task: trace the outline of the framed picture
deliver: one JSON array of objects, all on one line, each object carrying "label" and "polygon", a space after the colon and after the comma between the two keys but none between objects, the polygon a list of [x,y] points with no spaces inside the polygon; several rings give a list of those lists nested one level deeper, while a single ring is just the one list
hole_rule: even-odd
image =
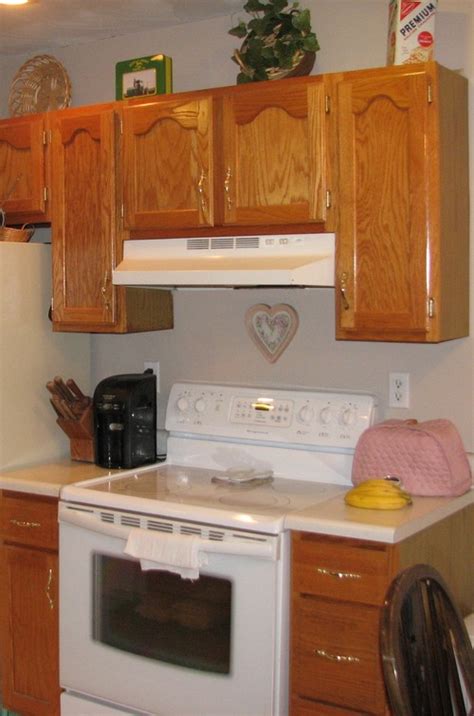
[{"label": "framed picture", "polygon": [[162,54],[122,61],[116,64],[116,100],[128,99],[172,92],[172,59]]}]

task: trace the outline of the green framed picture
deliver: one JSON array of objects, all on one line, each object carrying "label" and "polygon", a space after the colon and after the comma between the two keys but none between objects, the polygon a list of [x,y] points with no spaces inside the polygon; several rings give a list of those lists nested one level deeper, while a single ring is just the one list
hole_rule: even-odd
[{"label": "green framed picture", "polygon": [[172,59],[162,54],[121,61],[116,64],[116,100],[128,99],[172,92]]}]

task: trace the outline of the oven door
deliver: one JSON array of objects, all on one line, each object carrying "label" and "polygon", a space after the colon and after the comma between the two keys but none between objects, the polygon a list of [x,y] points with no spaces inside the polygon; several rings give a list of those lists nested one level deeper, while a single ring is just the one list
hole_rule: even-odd
[{"label": "oven door", "polygon": [[226,530],[222,533],[237,532],[240,539],[206,544],[207,566],[201,568],[198,580],[188,580],[166,571],[142,571],[138,560],[125,556],[123,552],[130,528],[126,513],[120,513],[120,526],[112,511],[60,503],[60,668],[61,686],[68,691],[98,698],[125,707],[164,716],[281,716],[287,713],[288,647],[288,541],[285,535],[263,535]]}]

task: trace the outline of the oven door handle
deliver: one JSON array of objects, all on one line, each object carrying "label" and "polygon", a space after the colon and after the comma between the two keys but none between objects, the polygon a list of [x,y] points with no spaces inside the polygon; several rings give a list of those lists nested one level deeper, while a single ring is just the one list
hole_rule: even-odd
[{"label": "oven door handle", "polygon": [[[255,535],[255,537],[244,537],[229,541],[222,541],[202,539],[202,548],[198,551],[208,553],[255,557],[275,561],[279,559],[279,545],[280,541],[277,535],[269,537]],[[84,507],[80,508],[69,506],[60,502],[58,509],[58,522],[69,523],[82,528],[127,541],[132,526],[117,525],[109,522],[102,522],[93,511],[89,511]],[[161,534],[157,530],[155,534]]]}]

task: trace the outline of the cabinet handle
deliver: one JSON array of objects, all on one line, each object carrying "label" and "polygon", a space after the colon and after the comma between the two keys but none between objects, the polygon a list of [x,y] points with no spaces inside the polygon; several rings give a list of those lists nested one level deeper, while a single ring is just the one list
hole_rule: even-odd
[{"label": "cabinet handle", "polygon": [[204,169],[202,169],[199,180],[197,185],[201,208],[203,213],[206,212],[207,208],[206,202],[204,194],[204,183],[207,178]]},{"label": "cabinet handle", "polygon": [[346,293],[347,287],[347,280],[348,276],[346,272],[343,272],[340,279],[340,290],[342,303],[344,310],[347,310],[351,307],[347,299]]},{"label": "cabinet handle", "polygon": [[340,655],[336,654],[332,654],[322,649],[314,649],[313,654],[325,659],[336,662],[341,663],[359,663],[360,661],[359,657]]},{"label": "cabinet handle", "polygon": [[46,588],[46,594],[49,604],[50,610],[54,609],[54,601],[51,595],[50,591],[52,583],[53,575],[53,571],[51,567],[48,571],[48,578]]},{"label": "cabinet handle", "polygon": [[41,523],[37,522],[35,522],[23,521],[14,519],[10,519],[10,523],[18,527],[22,527],[31,528],[41,527]]},{"label": "cabinet handle", "polygon": [[318,573],[323,575],[328,576],[339,579],[361,579],[362,575],[358,573],[347,572],[343,572],[334,570],[330,570],[323,568],[319,567],[315,569]]},{"label": "cabinet handle", "polygon": [[101,292],[102,298],[104,305],[105,309],[109,309],[110,305],[110,302],[107,296],[108,291],[109,275],[108,271],[106,270],[104,274],[103,285],[102,283]]},{"label": "cabinet handle", "polygon": [[230,186],[231,182],[232,172],[230,167],[228,167],[227,170],[224,182],[224,186],[227,206],[227,210],[231,210],[232,206],[232,199],[230,193]]}]

